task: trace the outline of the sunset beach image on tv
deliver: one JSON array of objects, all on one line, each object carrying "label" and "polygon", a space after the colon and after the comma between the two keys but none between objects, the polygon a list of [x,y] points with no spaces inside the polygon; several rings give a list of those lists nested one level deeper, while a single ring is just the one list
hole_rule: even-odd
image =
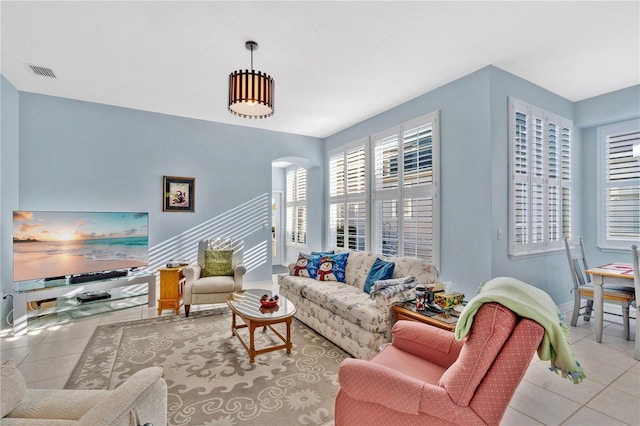
[{"label": "sunset beach image on tv", "polygon": [[72,212],[40,211],[13,211],[13,231],[14,281],[21,281],[65,276],[95,272],[138,267],[148,265],[148,212]]}]

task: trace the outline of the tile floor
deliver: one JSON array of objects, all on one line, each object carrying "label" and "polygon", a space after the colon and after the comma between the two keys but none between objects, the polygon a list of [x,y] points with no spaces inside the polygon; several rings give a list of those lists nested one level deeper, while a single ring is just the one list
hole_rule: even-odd
[{"label": "tile floor", "polygon": [[[606,323],[602,344],[595,343],[593,323],[579,320],[578,327],[571,327],[570,334],[575,355],[585,368],[587,377],[580,385],[575,385],[569,380],[548,371],[548,362],[534,358],[505,415],[502,424],[519,426],[532,425],[640,425],[640,363],[632,358],[634,341],[625,341],[622,337],[622,329],[620,325]],[[1,330],[0,335],[1,360],[15,359],[30,388],[63,388],[90,337],[98,325],[157,316],[157,309],[144,306],[123,310],[44,328],[30,330],[26,336],[13,337],[10,330]],[[270,282],[245,284],[245,288],[269,288]],[[632,320],[632,340],[636,335],[635,321]],[[173,311],[164,310],[163,315],[174,315]],[[209,306],[195,306],[191,308],[204,309]]]}]

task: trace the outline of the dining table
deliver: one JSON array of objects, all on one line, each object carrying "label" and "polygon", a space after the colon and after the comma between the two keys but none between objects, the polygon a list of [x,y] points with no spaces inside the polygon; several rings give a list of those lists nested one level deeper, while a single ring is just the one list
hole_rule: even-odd
[{"label": "dining table", "polygon": [[[625,263],[609,263],[598,267],[588,269],[584,272],[591,275],[594,288],[594,304],[596,328],[596,342],[601,343],[603,331],[603,285],[635,288],[635,295],[639,294],[640,290],[640,283],[635,282],[634,278],[633,265]],[[638,339],[638,328],[636,323],[636,334],[634,352],[634,359],[640,360],[640,339]],[[637,322],[637,307],[636,309],[636,320]]]}]

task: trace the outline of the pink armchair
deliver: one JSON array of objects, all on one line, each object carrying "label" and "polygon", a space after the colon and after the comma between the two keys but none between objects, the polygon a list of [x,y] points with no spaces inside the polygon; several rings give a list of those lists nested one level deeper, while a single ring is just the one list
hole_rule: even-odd
[{"label": "pink armchair", "polygon": [[335,425],[369,425],[374,424],[397,425],[431,424],[448,425],[499,425],[510,401],[543,337],[544,328],[532,320],[519,317],[509,309],[497,303],[485,303],[477,312],[470,332],[466,341],[456,341],[453,333],[417,322],[399,321],[393,326],[393,343],[369,361],[347,358],[341,365],[339,371],[340,389],[336,397],[335,412]]}]

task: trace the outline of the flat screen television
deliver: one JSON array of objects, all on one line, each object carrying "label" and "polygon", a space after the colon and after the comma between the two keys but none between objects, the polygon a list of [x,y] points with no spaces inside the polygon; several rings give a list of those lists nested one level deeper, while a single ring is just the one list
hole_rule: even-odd
[{"label": "flat screen television", "polygon": [[13,260],[14,281],[21,281],[63,277],[73,275],[133,268],[148,265],[148,212],[81,212],[59,211],[13,211]]}]

